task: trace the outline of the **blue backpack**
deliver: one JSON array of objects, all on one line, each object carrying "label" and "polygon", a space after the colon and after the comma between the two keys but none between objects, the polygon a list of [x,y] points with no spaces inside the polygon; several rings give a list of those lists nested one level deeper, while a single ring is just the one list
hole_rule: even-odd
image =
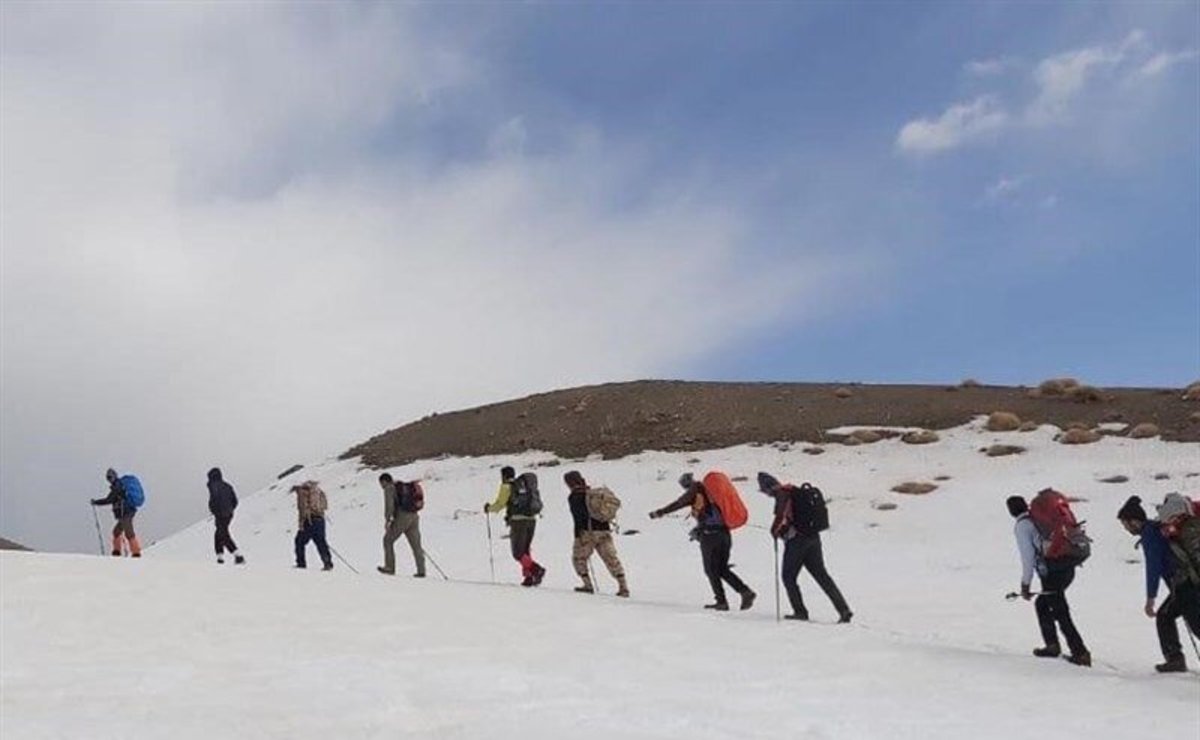
[{"label": "blue backpack", "polygon": [[133,475],[124,475],[120,479],[125,495],[125,500],[127,505],[135,509],[141,508],[144,504],[145,500],[145,494],[139,479]]}]

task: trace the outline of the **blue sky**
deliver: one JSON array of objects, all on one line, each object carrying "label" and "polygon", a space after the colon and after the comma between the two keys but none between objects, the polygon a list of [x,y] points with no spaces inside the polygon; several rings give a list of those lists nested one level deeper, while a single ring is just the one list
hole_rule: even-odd
[{"label": "blue sky", "polygon": [[136,470],[157,494],[144,525],[162,535],[203,515],[203,471],[220,464],[243,489],[253,489],[293,462],[316,459],[421,415],[565,386],[644,377],[826,381],[1031,383],[1067,373],[1100,385],[1181,385],[1200,376],[1200,14],[1195,3],[789,3],[419,4],[351,3],[14,4],[0,5],[0,246],[0,402],[0,532],[45,547],[86,548],[92,524],[80,496],[97,494],[105,467]]}]

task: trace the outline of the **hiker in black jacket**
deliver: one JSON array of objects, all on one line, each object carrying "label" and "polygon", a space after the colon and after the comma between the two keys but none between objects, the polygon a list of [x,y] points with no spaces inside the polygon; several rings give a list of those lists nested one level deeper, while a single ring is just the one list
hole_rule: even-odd
[{"label": "hiker in black jacket", "polygon": [[110,487],[108,495],[103,498],[90,500],[93,506],[110,505],[116,522],[112,531],[112,556],[119,557],[123,555],[123,545],[127,543],[132,557],[141,558],[140,542],[134,530],[133,522],[138,509],[128,499],[124,484],[114,469],[108,468],[105,475]]},{"label": "hiker in black jacket", "polygon": [[588,485],[579,471],[569,471],[564,476],[564,481],[569,488],[568,503],[574,524],[574,539],[572,559],[575,570],[583,583],[574,590],[581,593],[595,593],[595,588],[588,569],[588,562],[593,552],[597,553],[613,578],[618,582],[617,596],[625,598],[630,596],[625,574],[617,553],[609,523],[593,518],[587,506]]},{"label": "hiker in black jacket", "polygon": [[781,484],[779,480],[765,472],[759,472],[757,478],[760,491],[774,497],[774,519],[771,529],[772,537],[785,540],[781,577],[793,611],[786,619],[808,621],[809,614],[804,604],[798,584],[799,571],[806,568],[833,604],[839,615],[839,623],[849,623],[853,615],[845,599],[825,567],[819,525],[811,521],[811,514],[804,511],[804,502],[797,498],[804,491],[812,490]]},{"label": "hiker in black jacket", "polygon": [[218,563],[223,564],[226,551],[234,556],[235,564],[244,564],[245,560],[239,551],[228,530],[238,504],[236,493],[232,486],[223,479],[220,469],[215,467],[208,471],[207,487],[209,492],[209,509],[215,520],[214,547]]}]

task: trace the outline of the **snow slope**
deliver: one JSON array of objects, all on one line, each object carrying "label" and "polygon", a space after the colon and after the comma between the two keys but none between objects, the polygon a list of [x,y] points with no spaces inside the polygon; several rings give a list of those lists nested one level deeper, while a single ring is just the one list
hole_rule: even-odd
[{"label": "snow slope", "polygon": [[[211,563],[211,525],[205,521],[152,547],[140,563],[79,556],[1,555],[0,733],[5,737],[145,737],[758,738],[895,738],[1006,737],[1054,728],[1087,738],[1129,738],[1153,731],[1162,737],[1196,737],[1200,730],[1200,677],[1154,675],[1151,665],[1160,659],[1152,621],[1141,615],[1141,556],[1113,516],[1131,492],[1153,501],[1172,489],[1197,495],[1200,446],[1110,437],[1089,446],[1065,447],[1052,442],[1053,430],[993,435],[973,424],[943,434],[939,444],[912,447],[893,440],[859,447],[830,446],[820,457],[768,446],[574,463],[539,469],[546,506],[533,552],[551,571],[539,591],[489,584],[488,545],[480,505],[494,493],[500,463],[526,466],[551,455],[430,461],[392,470],[401,478],[423,477],[428,503],[421,523],[427,548],[454,582],[379,577],[382,497],[373,471],[333,460],[243,500],[233,533],[252,563],[243,569]],[[743,485],[753,524],[735,534],[734,562],[761,598],[752,612],[717,615],[697,608],[710,598],[685,518],[649,522],[644,513],[676,497],[679,472],[715,468],[752,477],[759,469],[821,485],[831,499],[832,529],[825,537],[827,563],[857,613],[853,626],[832,626],[833,609],[805,575],[800,582],[817,624],[775,623],[768,499]],[[1031,605],[1004,601],[1020,575],[1003,498],[1012,493],[1030,494],[1047,484],[1088,499],[1075,504],[1096,540],[1094,554],[1070,591],[1075,618],[1098,664],[1090,670],[1028,656],[1039,639]],[[560,474],[573,467],[624,497],[623,525],[641,532],[618,538],[634,599],[573,595],[569,521]],[[289,570],[295,513],[287,485],[309,476],[321,481],[331,501],[330,543],[363,573]],[[952,476],[926,497],[891,494],[894,483]],[[519,580],[494,519],[496,572],[503,584]],[[1025,445],[1025,455],[988,459],[977,450],[993,441]],[[397,544],[401,573],[411,564],[404,541]],[[1096,482],[1115,473],[1131,478],[1123,485]],[[614,587],[598,563],[600,585],[610,594]]]}]

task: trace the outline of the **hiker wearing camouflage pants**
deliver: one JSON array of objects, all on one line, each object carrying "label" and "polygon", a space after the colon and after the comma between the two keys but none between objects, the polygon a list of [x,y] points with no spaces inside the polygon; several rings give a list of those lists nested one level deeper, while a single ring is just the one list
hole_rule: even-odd
[{"label": "hiker wearing camouflage pants", "polygon": [[563,476],[570,491],[568,502],[574,523],[574,539],[572,559],[575,570],[584,584],[574,589],[581,593],[595,593],[595,588],[588,569],[588,562],[593,552],[597,553],[618,585],[617,597],[629,597],[629,592],[623,568],[618,556],[609,523],[593,518],[588,510],[586,500],[588,488],[587,483],[578,471],[570,471]]}]

